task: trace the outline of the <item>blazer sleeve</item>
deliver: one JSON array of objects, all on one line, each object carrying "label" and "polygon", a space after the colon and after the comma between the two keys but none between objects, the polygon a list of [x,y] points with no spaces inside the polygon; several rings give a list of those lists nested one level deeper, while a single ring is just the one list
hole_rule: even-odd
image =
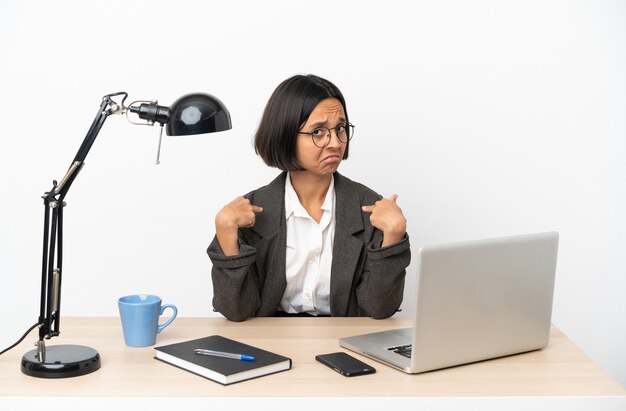
[{"label": "blazer sleeve", "polygon": [[229,320],[234,321],[243,321],[253,316],[261,306],[259,280],[256,265],[257,249],[240,241],[240,254],[235,256],[225,256],[215,236],[207,250],[209,256],[212,262],[213,308]]},{"label": "blazer sleeve", "polygon": [[367,255],[362,280],[356,290],[360,308],[364,310],[371,318],[382,319],[390,317],[397,312],[403,300],[403,296],[406,271],[411,259],[410,245],[408,233],[400,242],[381,248],[382,240],[382,233],[376,229],[373,238],[366,250]]}]

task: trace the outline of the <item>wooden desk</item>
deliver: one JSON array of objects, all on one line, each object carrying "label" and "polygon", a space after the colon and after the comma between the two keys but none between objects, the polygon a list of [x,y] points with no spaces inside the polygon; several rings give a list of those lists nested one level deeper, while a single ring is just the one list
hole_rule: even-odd
[{"label": "wooden desk", "polygon": [[119,318],[63,318],[62,335],[48,344],[77,344],[91,346],[99,351],[102,359],[102,369],[88,375],[67,379],[46,380],[27,376],[20,372],[20,357],[31,349],[36,336],[35,331],[22,343],[0,357],[0,397],[260,397],[408,397],[545,396],[570,397],[626,396],[626,391],[606,374],[554,326],[549,345],[543,350],[416,375],[408,375],[364,357],[353,354],[376,367],[376,374],[351,378],[343,377],[315,361],[315,354],[343,350],[337,343],[338,337],[411,325],[411,319],[398,317],[382,320],[363,318],[259,318],[239,323],[213,318],[178,318],[157,337],[157,345],[161,345],[218,334],[285,355],[293,359],[293,368],[288,371],[228,386],[224,386],[155,360],[153,347],[133,348],[125,347]]}]

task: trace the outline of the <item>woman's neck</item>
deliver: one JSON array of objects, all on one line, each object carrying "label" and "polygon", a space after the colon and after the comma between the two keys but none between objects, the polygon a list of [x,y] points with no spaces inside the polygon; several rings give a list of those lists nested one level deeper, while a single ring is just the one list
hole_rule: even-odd
[{"label": "woman's neck", "polygon": [[324,175],[318,175],[310,173],[306,171],[296,171],[290,172],[291,182],[300,202],[312,218],[319,222],[323,213],[321,207],[325,199],[332,178],[332,174]]}]

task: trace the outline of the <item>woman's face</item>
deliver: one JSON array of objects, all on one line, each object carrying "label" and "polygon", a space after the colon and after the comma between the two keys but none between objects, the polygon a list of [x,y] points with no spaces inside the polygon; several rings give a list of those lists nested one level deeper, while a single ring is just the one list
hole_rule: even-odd
[{"label": "woman's face", "polygon": [[322,148],[318,147],[314,144],[310,134],[298,134],[296,144],[296,157],[301,167],[305,170],[312,173],[320,175],[332,174],[337,170],[339,165],[343,158],[346,147],[345,143],[340,142],[334,129],[338,125],[347,123],[343,107],[340,101],[334,98],[328,98],[320,102],[312,112],[307,120],[299,131],[306,132],[312,132],[321,127],[325,127],[330,130],[331,135],[330,140],[326,146]]}]

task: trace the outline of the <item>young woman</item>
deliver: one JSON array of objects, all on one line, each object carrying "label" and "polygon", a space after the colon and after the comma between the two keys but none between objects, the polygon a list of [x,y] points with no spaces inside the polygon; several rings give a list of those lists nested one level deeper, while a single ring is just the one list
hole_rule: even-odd
[{"label": "young woman", "polygon": [[268,166],[279,168],[283,172],[267,185],[235,199],[224,207],[215,218],[216,235],[207,251],[212,262],[213,308],[231,321],[240,321],[256,316],[310,315],[317,316],[369,316],[375,318],[388,318],[396,312],[402,301],[406,268],[410,261],[410,248],[405,217],[396,202],[397,194],[384,198],[370,189],[339,174],[337,170],[341,162],[348,157],[349,144],[355,129],[349,121],[344,98],[339,89],[329,81],[313,75],[296,75],[282,82],[269,99],[254,140],[255,150]]}]

